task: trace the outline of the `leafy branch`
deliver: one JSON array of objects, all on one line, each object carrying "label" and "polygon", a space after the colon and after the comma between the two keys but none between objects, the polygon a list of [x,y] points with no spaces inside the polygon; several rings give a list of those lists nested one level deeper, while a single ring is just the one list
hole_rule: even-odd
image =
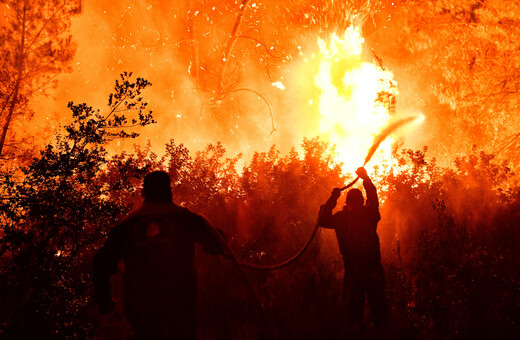
[{"label": "leafy branch", "polygon": [[[141,94],[144,89],[152,84],[145,79],[139,77],[134,81],[131,80],[132,72],[125,72],[120,75],[121,80],[115,80],[114,92],[109,95],[108,104],[109,112],[102,116],[100,110],[96,110],[84,103],[76,104],[69,102],[68,107],[72,112],[74,122],[65,127],[67,134],[66,138],[73,141],[77,145],[85,146],[88,144],[105,144],[114,139],[119,138],[136,138],[139,134],[135,132],[128,132],[124,129],[140,126],[144,126],[155,123],[151,110],[146,111],[148,103],[143,101]],[[134,112],[135,116],[131,118],[126,117],[128,112]]]}]

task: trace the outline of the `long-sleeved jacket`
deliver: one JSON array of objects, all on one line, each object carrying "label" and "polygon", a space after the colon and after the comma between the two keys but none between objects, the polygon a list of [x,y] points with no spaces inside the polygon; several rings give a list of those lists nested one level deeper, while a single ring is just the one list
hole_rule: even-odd
[{"label": "long-sleeved jacket", "polygon": [[169,202],[149,202],[123,220],[123,222],[113,228],[109,234],[106,242],[96,255],[94,261],[94,280],[96,299],[100,304],[111,302],[111,290],[110,277],[118,272],[118,263],[123,260],[125,267],[124,277],[125,289],[125,308],[153,308],[158,305],[189,305],[194,304],[196,292],[196,271],[193,263],[195,242],[201,244],[206,252],[213,254],[223,253],[222,248],[213,234],[210,224],[201,216]]},{"label": "long-sleeved jacket", "polygon": [[379,238],[377,234],[377,225],[380,218],[377,190],[370,179],[363,180],[363,184],[367,197],[366,204],[358,211],[350,211],[345,208],[332,216],[332,211],[336,205],[336,199],[332,196],[320,209],[318,222],[321,227],[333,229],[335,230],[339,246],[343,259],[346,270],[357,272],[369,270],[375,266],[379,266],[381,258]]}]

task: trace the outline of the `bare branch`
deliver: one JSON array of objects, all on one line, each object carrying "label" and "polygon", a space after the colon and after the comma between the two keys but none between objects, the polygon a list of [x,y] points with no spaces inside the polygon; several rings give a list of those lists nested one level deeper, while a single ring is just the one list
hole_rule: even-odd
[{"label": "bare branch", "polygon": [[219,94],[222,95],[223,83],[222,83],[225,76],[226,70],[230,55],[237,38],[237,34],[241,25],[245,11],[250,0],[242,0],[239,12],[236,19],[228,41],[225,48],[224,53],[222,69],[221,74],[221,79],[218,90]]},{"label": "bare branch", "polygon": [[496,153],[500,153],[500,152],[514,144],[520,137],[520,132],[508,137],[506,141],[494,152]]},{"label": "bare branch", "polygon": [[271,106],[269,102],[265,97],[265,96],[254,90],[249,89],[245,88],[238,88],[240,89],[235,89],[228,92],[224,97],[230,94],[231,93],[243,91],[249,92],[255,94],[265,102],[268,108],[271,121],[271,123],[272,129],[267,137],[264,137],[266,141],[276,130],[274,122],[274,118],[272,112]]},{"label": "bare branch", "polygon": [[252,40],[258,44],[264,47],[265,51],[273,58],[282,60],[284,58],[275,55],[271,53],[270,49],[261,41],[257,39],[250,36],[242,35],[240,35],[236,37],[239,38]]},{"label": "bare branch", "polygon": [[[66,3],[66,0],[60,7],[56,9],[56,10],[44,23],[41,28],[35,36],[29,45],[27,46],[26,51],[28,51],[37,40],[44,29],[54,16],[65,7]],[[27,52],[22,52],[25,53]]]}]

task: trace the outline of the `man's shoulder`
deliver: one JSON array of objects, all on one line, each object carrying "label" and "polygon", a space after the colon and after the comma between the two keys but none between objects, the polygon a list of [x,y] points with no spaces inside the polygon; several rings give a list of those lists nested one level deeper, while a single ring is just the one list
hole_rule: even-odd
[{"label": "man's shoulder", "polygon": [[144,217],[164,215],[174,214],[183,215],[187,215],[190,213],[189,209],[179,206],[171,202],[144,202],[140,207],[128,214],[126,218],[124,218],[128,220],[133,219],[139,219]]},{"label": "man's shoulder", "polygon": [[192,211],[188,208],[171,203],[169,204],[144,204],[140,207],[127,215],[115,226],[111,229],[125,233],[125,230],[132,230],[135,226],[147,221],[151,221],[155,220],[162,221],[174,221],[182,223],[186,223],[192,226],[200,225],[201,226],[206,225],[209,223],[205,217]]},{"label": "man's shoulder", "polygon": [[332,218],[334,222],[338,222],[339,223],[345,220],[348,216],[348,212],[344,209],[337,212],[332,215]]},{"label": "man's shoulder", "polygon": [[341,209],[343,210],[340,210],[333,214],[334,217],[343,217],[347,215],[348,213],[349,212],[345,209]]},{"label": "man's shoulder", "polygon": [[206,219],[203,216],[192,211],[188,208],[176,205],[174,205],[174,207],[168,214],[175,216],[187,218],[187,219],[200,220],[202,221]]},{"label": "man's shoulder", "polygon": [[206,220],[203,216],[192,211],[188,208],[171,203],[165,204],[150,204],[144,204],[138,209],[127,217],[133,221],[137,221],[145,219],[152,219],[156,218],[163,219],[180,219],[187,220],[193,223],[195,222],[204,223]]},{"label": "man's shoulder", "polygon": [[379,206],[377,205],[366,205],[363,207],[363,211],[367,214],[379,214]]}]

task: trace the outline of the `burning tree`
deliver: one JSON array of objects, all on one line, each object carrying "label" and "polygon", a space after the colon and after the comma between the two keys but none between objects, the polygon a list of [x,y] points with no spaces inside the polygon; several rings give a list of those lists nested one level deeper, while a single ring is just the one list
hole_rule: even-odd
[{"label": "burning tree", "polygon": [[16,119],[29,120],[32,114],[29,103],[35,94],[41,94],[52,85],[57,75],[66,70],[69,63],[74,55],[75,47],[71,40],[71,36],[67,34],[72,17],[80,12],[81,6],[79,0],[67,1],[56,0],[52,1],[6,0],[1,2],[1,10],[4,22],[0,32],[0,99],[1,111],[0,156],[3,156],[4,147],[9,139],[8,134],[11,126]]},{"label": "burning tree", "polygon": [[377,53],[384,57],[390,69],[401,69],[400,91],[431,118],[435,130],[436,147],[429,149],[440,155],[450,155],[463,152],[470,152],[472,145],[485,146],[489,152],[500,152],[507,157],[518,157],[518,135],[520,123],[517,113],[520,107],[519,95],[520,81],[518,74],[520,63],[518,48],[520,33],[518,20],[519,4],[515,2],[491,1],[443,1],[395,1],[377,16],[374,21],[367,21],[365,28],[367,40]]},{"label": "burning tree", "polygon": [[[187,32],[174,46],[179,49],[182,60],[187,64],[188,74],[195,79],[196,85],[202,104],[201,112],[206,110],[212,115],[206,119],[216,120],[224,132],[239,136],[244,132],[240,129],[251,131],[251,127],[242,122],[253,119],[255,128],[264,118],[258,118],[259,114],[252,115],[248,111],[257,111],[259,106],[265,106],[268,113],[269,125],[270,131],[262,137],[269,137],[276,129],[275,121],[278,114],[273,110],[272,99],[278,95],[271,92],[285,89],[283,82],[286,78],[292,78],[287,73],[288,65],[298,59],[302,52],[302,46],[309,44],[307,36],[311,33],[328,39],[332,33],[343,34],[350,25],[359,24],[379,11],[382,4],[357,1],[342,2],[320,1],[309,4],[298,2],[281,4],[275,1],[255,2],[248,0],[243,0],[230,3],[223,2],[216,4],[206,1],[189,1],[183,6],[179,6],[179,12],[186,15],[185,27],[180,27]],[[257,99],[257,105],[250,105],[252,99]]]}]

